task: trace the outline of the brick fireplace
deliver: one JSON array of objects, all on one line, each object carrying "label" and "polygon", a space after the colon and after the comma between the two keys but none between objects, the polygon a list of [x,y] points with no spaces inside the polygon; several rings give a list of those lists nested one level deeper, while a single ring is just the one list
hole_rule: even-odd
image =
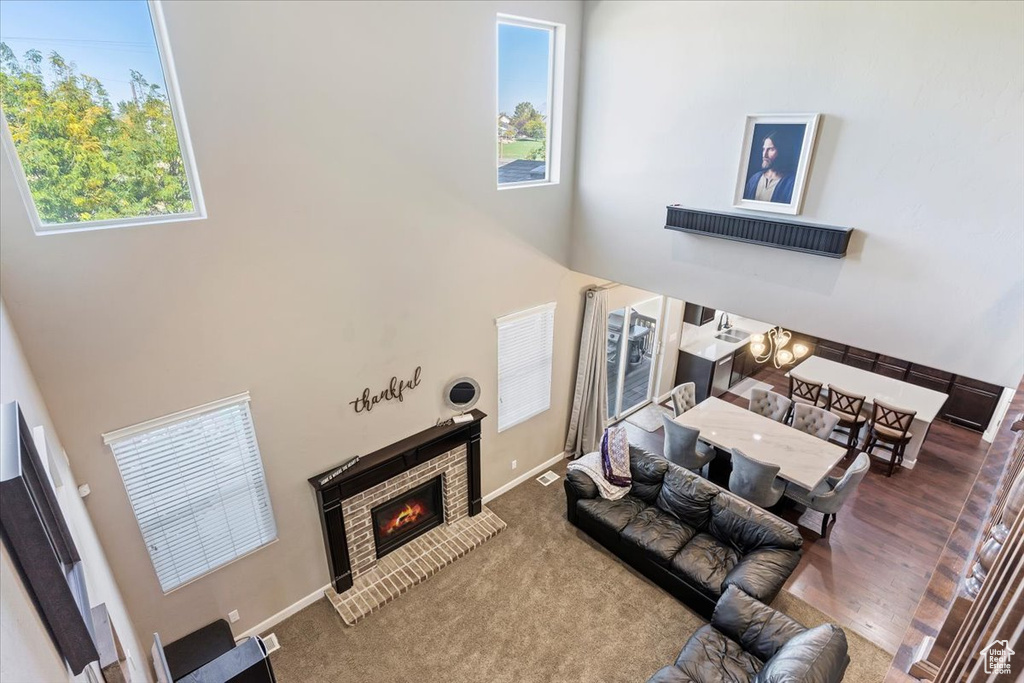
[{"label": "brick fireplace", "polygon": [[351,625],[500,532],[506,524],[482,505],[480,491],[480,422],[485,415],[475,409],[472,422],[429,429],[360,458],[359,463],[341,473],[334,469],[308,479],[316,492],[332,584],[326,593],[347,624]]},{"label": "brick fireplace", "polygon": [[403,499],[403,495],[434,479],[439,479],[442,505],[439,514],[446,523],[450,524],[468,516],[469,504],[467,473],[467,451],[464,446],[455,449],[342,501],[342,513],[345,520],[345,532],[353,580],[373,567],[379,558],[403,544],[383,548],[384,552],[379,552],[372,516],[372,510]]}]

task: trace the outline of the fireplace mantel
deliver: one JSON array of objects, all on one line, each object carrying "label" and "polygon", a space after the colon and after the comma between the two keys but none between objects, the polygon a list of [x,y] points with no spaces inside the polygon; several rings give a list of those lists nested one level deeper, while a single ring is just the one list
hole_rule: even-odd
[{"label": "fireplace mantel", "polygon": [[478,515],[482,510],[480,467],[480,447],[481,421],[486,415],[478,410],[472,410],[472,421],[440,427],[432,427],[361,457],[357,464],[328,481],[321,483],[336,467],[308,479],[309,483],[315,491],[327,555],[332,584],[337,592],[341,593],[352,586],[353,580],[347,545],[342,502],[417,466],[462,446],[466,446],[469,499],[468,516]]}]

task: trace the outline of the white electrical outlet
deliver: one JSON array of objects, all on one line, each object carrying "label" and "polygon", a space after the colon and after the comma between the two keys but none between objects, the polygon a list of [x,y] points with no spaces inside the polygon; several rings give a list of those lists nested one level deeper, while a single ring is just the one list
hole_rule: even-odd
[{"label": "white electrical outlet", "polygon": [[512,470],[515,470],[517,467],[517,460],[512,460],[511,465]]},{"label": "white electrical outlet", "polygon": [[237,622],[240,618],[237,610],[232,610],[234,611],[229,612],[228,617],[230,622],[233,623]]}]

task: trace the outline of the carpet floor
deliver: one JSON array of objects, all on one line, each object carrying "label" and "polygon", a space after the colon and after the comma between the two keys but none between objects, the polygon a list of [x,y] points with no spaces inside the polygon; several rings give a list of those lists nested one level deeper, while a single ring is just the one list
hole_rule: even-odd
[{"label": "carpet floor", "polygon": [[[325,598],[274,627],[282,648],[270,656],[280,683],[359,682],[544,682],[643,682],[661,667],[672,662],[689,636],[705,622],[698,615],[637,573],[567,522],[562,480],[546,487],[531,479],[487,505],[509,525],[505,531],[353,627],[347,627]],[[852,662],[844,681],[852,683],[875,683],[882,680],[892,656],[846,628]],[[774,605],[810,627],[829,620],[820,611],[783,592]],[[564,463],[553,469],[564,476]]]}]

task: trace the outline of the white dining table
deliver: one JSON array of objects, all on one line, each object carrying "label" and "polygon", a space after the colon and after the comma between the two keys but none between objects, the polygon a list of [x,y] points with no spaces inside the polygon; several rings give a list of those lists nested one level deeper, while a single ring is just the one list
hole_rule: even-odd
[{"label": "white dining table", "polygon": [[699,430],[701,440],[724,450],[735,448],[756,461],[780,466],[779,477],[809,490],[813,490],[846,455],[847,449],[717,398],[710,397],[673,419],[680,425]]},{"label": "white dining table", "polygon": [[905,450],[903,466],[912,468],[931,425],[949,396],[937,391],[812,355],[789,371],[801,378],[826,385],[833,385],[844,391],[866,396],[866,410],[870,411],[876,398],[895,407],[917,411],[911,429],[912,437]]}]

